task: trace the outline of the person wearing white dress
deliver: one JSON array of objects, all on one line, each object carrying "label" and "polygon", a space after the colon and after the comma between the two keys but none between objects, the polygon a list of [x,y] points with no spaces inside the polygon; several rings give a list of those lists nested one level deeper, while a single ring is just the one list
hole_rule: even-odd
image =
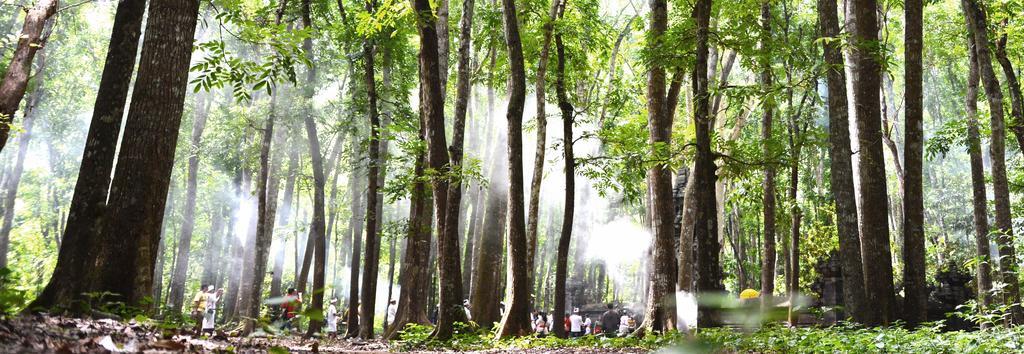
[{"label": "person wearing white dress", "polygon": [[215,292],[211,289],[206,294],[206,304],[202,324],[202,332],[207,333],[213,333],[215,328],[216,310],[218,306],[218,303],[224,291],[223,289],[219,289]]},{"label": "person wearing white dress", "polygon": [[330,300],[330,304],[327,310],[326,320],[327,328],[327,332],[329,337],[335,337],[337,333],[338,311],[337,306],[336,308],[337,299],[333,298]]}]

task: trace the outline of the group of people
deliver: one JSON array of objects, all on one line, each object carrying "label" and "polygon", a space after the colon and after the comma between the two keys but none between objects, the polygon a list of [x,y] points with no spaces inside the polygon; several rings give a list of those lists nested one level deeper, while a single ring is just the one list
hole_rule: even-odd
[{"label": "group of people", "polygon": [[[599,318],[598,322],[594,323],[590,317],[582,314],[579,308],[574,308],[571,314],[565,314],[561,324],[572,339],[588,335],[602,335],[608,337],[626,336],[636,328],[636,321],[628,310],[623,309],[621,312],[615,309],[614,304],[606,304],[607,310]],[[540,336],[545,336],[551,333],[553,327],[556,323],[553,312],[536,311],[531,314],[531,323],[534,333]]]},{"label": "group of people", "polygon": [[[220,301],[224,293],[224,289],[215,289],[214,285],[201,286],[193,298],[192,303],[191,319],[196,323],[194,331],[201,334],[211,334],[215,331],[217,309]],[[294,328],[294,322],[299,313],[302,302],[301,293],[292,288],[287,291],[282,301],[276,314],[272,314],[274,318],[280,321],[282,330],[290,330]],[[334,300],[332,300],[332,308],[334,305]]]}]

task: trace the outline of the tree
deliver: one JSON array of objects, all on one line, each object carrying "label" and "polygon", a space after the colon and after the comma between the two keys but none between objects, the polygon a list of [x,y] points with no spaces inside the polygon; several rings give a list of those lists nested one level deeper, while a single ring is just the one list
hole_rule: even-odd
[{"label": "tree", "polygon": [[57,306],[67,307],[84,292],[89,289],[92,275],[87,264],[92,261],[98,242],[101,217],[106,203],[111,174],[126,100],[135,64],[143,15],[145,11],[145,1],[123,1],[118,3],[111,32],[111,36],[87,136],[80,168],[54,273],[44,289],[28,308],[47,308]]},{"label": "tree", "polygon": [[1013,242],[1013,234],[1005,153],[1005,130],[1006,126],[1001,87],[992,66],[992,58],[988,44],[987,23],[985,12],[976,0],[964,0],[963,5],[966,20],[974,39],[976,57],[980,71],[980,77],[989,103],[991,136],[989,150],[991,161],[996,240],[1001,278],[1006,287],[1003,293],[1003,304],[1013,306],[1011,322],[1018,323],[1024,320],[1024,315],[1017,304],[1020,300],[1020,288],[1016,270],[1017,266]]},{"label": "tree", "polygon": [[[378,233],[379,223],[378,207],[379,173],[381,167],[380,146],[380,121],[377,109],[377,96],[374,66],[374,41],[366,37],[363,41],[364,82],[367,99],[367,112],[370,128],[369,156],[366,213],[365,268],[362,275],[361,304],[360,308],[359,337],[370,340],[374,336],[373,331],[378,272],[380,253],[380,241]],[[374,12],[375,1],[370,0],[365,2],[366,10],[369,14]]]},{"label": "tree", "polygon": [[[697,0],[692,15],[696,24],[696,59],[693,73],[694,121],[696,137],[695,185],[696,211],[694,219],[694,239],[696,247],[697,292],[703,294],[711,294],[723,291],[721,266],[719,262],[720,245],[718,241],[716,209],[717,205],[713,186],[716,178],[710,138],[709,96],[707,75],[708,67],[708,51],[709,29],[712,1],[708,0]],[[698,323],[706,327],[714,327],[722,324],[719,314],[705,303],[698,304]]]},{"label": "tree", "polygon": [[895,310],[888,219],[888,199],[881,129],[880,102],[881,78],[878,41],[877,0],[851,0],[849,14],[853,47],[850,57],[852,67],[853,95],[856,109],[855,113],[860,150],[859,155],[860,195],[861,215],[860,224],[862,256],[872,261],[864,263],[864,274],[866,303],[873,305],[865,309],[864,323],[868,325],[885,325],[893,322]]},{"label": "tree", "polygon": [[[667,331],[676,329],[676,309],[674,291],[676,264],[674,248],[674,214],[671,171],[668,163],[670,156],[672,116],[668,111],[676,106],[668,103],[670,95],[666,91],[666,70],[662,63],[652,60],[649,64],[647,79],[647,108],[649,153],[656,161],[647,169],[647,179],[651,203],[649,206],[654,237],[652,247],[652,266],[649,278],[650,286],[643,328],[655,331]],[[651,40],[648,45],[651,51],[665,50],[666,33],[668,24],[667,2],[663,0],[650,0],[650,30]]]},{"label": "tree", "polygon": [[[556,258],[555,293],[555,304],[554,311],[556,315],[566,312],[566,284],[568,256],[573,227],[575,200],[575,159],[573,151],[573,107],[569,101],[566,93],[565,66],[565,50],[561,35],[555,35],[557,60],[556,94],[563,122],[563,155],[565,167],[565,202],[561,233],[558,243],[558,252]],[[554,325],[555,334],[561,337],[565,337],[564,326]]]},{"label": "tree", "polygon": [[981,147],[977,107],[980,76],[973,33],[973,29],[968,27],[967,41],[968,63],[969,69],[965,99],[965,111],[968,121],[967,140],[970,159],[972,194],[973,198],[972,211],[975,239],[976,253],[979,258],[976,277],[979,304],[987,308],[991,303],[992,297],[991,256],[989,235],[990,231],[988,216],[984,164]]},{"label": "tree", "polygon": [[100,250],[97,261],[98,280],[94,290],[118,293],[127,304],[139,305],[150,294],[166,199],[187,86],[187,79],[199,6],[197,0],[155,0],[150,2],[145,39],[140,58],[140,65],[125,126],[125,134],[122,140],[111,186]]},{"label": "tree", "polygon": [[905,102],[904,195],[904,243],[904,291],[905,295],[904,318],[908,325],[915,326],[926,320],[928,291],[925,276],[924,200],[923,187],[923,83],[922,79],[923,11],[923,2],[919,0],[909,0],[904,3],[905,13]]},{"label": "tree", "polygon": [[[49,19],[56,14],[59,2],[58,0],[40,0],[26,13],[23,27],[18,37],[18,43],[0,83],[0,152],[5,147],[9,134],[14,115],[18,109],[26,92],[33,59],[39,49],[43,47],[45,41],[43,32]],[[6,266],[6,241],[0,247],[3,254],[0,258],[0,267]]]},{"label": "tree", "polygon": [[[439,70],[438,37],[435,22],[435,14],[428,0],[413,0],[413,8],[416,13],[416,23],[420,39],[419,66],[420,88],[420,114],[424,117],[428,167],[434,171],[432,178],[435,221],[439,229],[445,230],[445,217],[447,210],[447,196],[449,185],[450,161],[446,148],[444,126],[444,104]],[[455,322],[465,322],[465,317],[461,303],[462,289],[459,256],[458,237],[452,238],[450,234],[442,232],[438,240],[439,298],[439,308],[437,324],[432,335],[438,339],[448,339],[453,335]],[[426,250],[410,250],[408,252],[422,252]]]},{"label": "tree", "polygon": [[[763,306],[773,306],[771,299],[775,291],[776,249],[776,202],[775,169],[773,163],[767,163],[764,168],[763,195],[762,207],[763,211],[763,233],[764,241],[761,271],[761,290]],[[762,151],[766,159],[771,155],[770,142],[772,138],[773,101],[771,97],[772,88],[771,51],[769,44],[772,36],[771,23],[771,3],[766,0],[761,3],[761,52],[760,63],[763,67],[760,76],[763,93],[766,97],[763,106],[761,136],[764,143]]]},{"label": "tree", "polygon": [[[35,80],[35,86],[26,104],[23,127],[24,131],[18,136],[18,150],[4,187],[6,194],[3,199],[2,211],[3,215],[2,227],[0,225],[0,267],[6,267],[10,240],[10,235],[13,225],[15,210],[15,204],[24,167],[24,163],[33,134],[33,130],[38,114],[37,108],[43,95],[46,69],[46,51],[44,46],[37,54],[37,68],[32,76]],[[45,45],[46,38],[40,38],[40,45]],[[43,36],[48,37],[48,34]]]},{"label": "tree", "polygon": [[525,234],[522,151],[522,118],[525,101],[525,67],[515,0],[502,0],[502,19],[510,67],[509,88],[509,103],[507,113],[509,176],[508,239],[508,260],[510,301],[501,323],[501,329],[498,333],[499,338],[528,335],[531,331],[529,312],[529,302],[531,286],[528,267],[527,238]]},{"label": "tree", "polygon": [[840,260],[844,284],[855,284],[843,288],[844,306],[855,321],[863,321],[862,314],[866,307],[864,287],[855,285],[864,283],[857,209],[852,166],[846,84],[843,59],[840,45],[838,41],[839,34],[838,13],[836,0],[818,0],[818,21],[823,50],[824,61],[827,65],[826,77],[828,88],[829,140],[831,167],[831,189],[836,208],[836,224],[839,241]]},{"label": "tree", "polygon": [[547,125],[546,108],[546,74],[555,20],[558,16],[559,8],[564,7],[563,0],[552,0],[548,16],[542,27],[542,43],[537,63],[535,90],[537,104],[536,121],[537,119],[536,145],[528,208],[527,225],[526,231],[528,244],[527,251],[528,269],[533,272],[536,253],[538,231],[539,203],[541,189],[546,148],[546,129]]},{"label": "tree", "polygon": [[195,224],[195,213],[198,183],[199,153],[202,142],[202,136],[209,112],[210,100],[207,95],[200,95],[196,102],[194,109],[194,115],[188,161],[188,173],[186,183],[186,192],[183,218],[175,261],[173,267],[168,300],[170,309],[175,312],[180,312],[184,300],[185,284],[187,273],[189,256],[191,248],[191,242]]}]

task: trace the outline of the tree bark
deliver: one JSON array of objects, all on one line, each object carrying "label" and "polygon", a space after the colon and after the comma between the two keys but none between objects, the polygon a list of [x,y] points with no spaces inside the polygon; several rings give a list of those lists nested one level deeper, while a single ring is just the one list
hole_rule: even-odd
[{"label": "tree bark", "polygon": [[965,105],[965,111],[968,122],[967,140],[970,159],[972,192],[973,198],[972,209],[976,251],[979,258],[976,277],[979,304],[986,309],[991,305],[992,297],[991,291],[992,287],[990,249],[989,235],[990,231],[988,216],[984,166],[978,120],[977,104],[980,75],[972,29],[968,27],[968,36],[969,72],[967,82]]},{"label": "tree bark", "polygon": [[[281,210],[277,223],[284,227],[288,227],[291,222],[290,218],[292,211],[292,202],[295,186],[295,182],[298,171],[298,156],[299,152],[296,146],[302,141],[296,138],[288,148],[288,164]],[[285,255],[284,236],[278,240],[282,243],[274,257],[274,262],[273,273],[270,291],[270,298],[279,297],[282,295],[282,281]]]},{"label": "tree bark", "polygon": [[[352,178],[350,178],[350,192],[352,200],[351,211],[350,225],[354,225],[351,230],[350,276],[348,315],[347,322],[346,337],[354,337],[358,335],[359,321],[359,286],[362,242],[364,210],[361,199],[362,186],[355,177],[362,173],[353,158]],[[359,144],[358,133],[355,132],[352,140],[353,152],[357,151]]]},{"label": "tree bark", "polygon": [[527,238],[527,268],[532,278],[534,269],[538,232],[539,202],[542,183],[546,149],[546,129],[547,125],[546,108],[546,74],[554,24],[559,12],[560,5],[564,0],[552,0],[548,16],[542,27],[542,44],[537,64],[535,89],[537,106],[536,119],[537,123],[536,138],[536,145],[529,200],[526,232]]},{"label": "tree bark", "polygon": [[894,320],[894,294],[889,234],[886,177],[882,141],[880,108],[881,68],[875,44],[878,40],[877,0],[852,0],[850,14],[853,49],[850,56],[852,68],[853,91],[859,144],[860,203],[862,207],[860,224],[863,258],[873,260],[864,264],[866,302],[873,305],[865,309],[864,323],[868,325],[887,325]]},{"label": "tree bark", "polygon": [[[496,148],[491,158],[488,189],[486,200],[486,212],[478,242],[473,272],[470,302],[472,315],[475,322],[485,328],[491,328],[494,322],[500,321],[500,312],[495,299],[494,290],[500,286],[499,273],[495,270],[500,270],[503,246],[503,239],[507,229],[508,215],[508,191],[503,183],[508,180],[507,173],[507,153],[502,149]],[[499,133],[495,143],[496,147],[507,145],[506,135]]]},{"label": "tree bark", "polygon": [[[1007,39],[1007,34],[1004,32],[996,42],[995,49],[995,56],[1001,67],[1007,83],[1007,87],[1011,100],[1011,114],[1012,118],[1009,125],[1010,130],[1013,131],[1018,142],[1018,146],[1024,146],[1024,100],[1017,75],[1009,58],[1006,51]],[[1004,18],[1004,26],[1006,21]]]},{"label": "tree bark", "polygon": [[[118,156],[118,163],[110,188],[108,210],[101,250],[98,255],[96,270],[100,276],[96,290],[120,294],[127,304],[141,305],[153,284],[153,271],[163,217],[163,208],[167,195],[187,85],[187,79],[199,6],[197,0],[155,0],[150,3],[145,40],[140,57],[140,64],[132,99]],[[108,232],[116,229],[123,232]]]},{"label": "tree bark", "polygon": [[[695,194],[697,211],[695,217],[694,238],[696,247],[697,293],[709,295],[723,292],[722,272],[719,260],[720,246],[717,233],[716,201],[713,187],[716,179],[714,159],[712,153],[710,136],[709,97],[707,71],[708,61],[708,43],[711,8],[711,0],[697,0],[693,13],[693,17],[696,23],[696,53],[695,68],[693,72],[694,118],[697,151],[695,165]],[[720,316],[714,308],[707,306],[705,301],[698,304],[698,325],[705,327],[714,327],[721,324]]]},{"label": "tree bark", "polygon": [[904,320],[910,328],[926,321],[928,292],[925,277],[924,203],[923,198],[923,87],[922,75],[923,17],[923,0],[909,0],[904,3],[905,13],[905,105],[904,192],[903,196],[904,210],[903,232],[904,242],[903,256],[904,260]]},{"label": "tree bark", "polygon": [[773,306],[772,299],[775,289],[776,251],[776,204],[775,167],[773,162],[768,160],[772,155],[769,142],[772,138],[772,125],[774,102],[769,96],[773,85],[772,80],[771,63],[769,43],[772,37],[771,22],[771,5],[769,1],[763,1],[761,5],[761,20],[762,24],[761,43],[761,60],[762,71],[760,75],[763,95],[767,95],[763,107],[761,138],[764,142],[762,150],[765,161],[763,187],[763,198],[762,202],[763,216],[763,230],[764,244],[761,271],[761,290],[762,306],[767,307]]},{"label": "tree bark", "polygon": [[980,76],[989,105],[991,134],[989,150],[991,159],[993,194],[995,209],[995,231],[1001,277],[1006,286],[1003,296],[1004,304],[1012,306],[1012,323],[1020,323],[1024,318],[1019,305],[1020,297],[1020,289],[1017,274],[1017,265],[1013,241],[1012,221],[1005,155],[1005,130],[1006,126],[1001,87],[992,65],[992,59],[988,44],[987,23],[985,12],[976,0],[964,0],[964,8],[968,25],[971,29],[975,44],[975,52],[980,71]]},{"label": "tree bark", "polygon": [[95,274],[90,264],[94,259],[99,242],[101,219],[104,212],[125,104],[134,68],[145,7],[145,1],[141,0],[119,1],[112,28],[110,41],[101,77],[78,176],[67,219],[55,269],[50,281],[28,309],[71,306],[73,301],[89,290],[91,280]]},{"label": "tree bark", "polygon": [[527,240],[525,226],[523,183],[522,138],[522,121],[525,99],[525,69],[518,17],[515,0],[502,0],[503,25],[510,67],[509,88],[509,101],[507,116],[509,173],[508,226],[508,262],[510,297],[510,302],[506,308],[497,337],[525,336],[531,333],[529,312],[530,282],[527,268],[528,264]]},{"label": "tree bark", "polygon": [[195,224],[195,212],[197,192],[199,161],[199,154],[201,150],[202,136],[208,115],[209,103],[208,95],[199,95],[195,107],[195,117],[193,123],[186,184],[186,197],[183,212],[183,218],[176,259],[173,267],[169,293],[169,306],[171,311],[180,312],[184,301],[185,283],[187,275],[192,236]]},{"label": "tree bark", "polygon": [[860,322],[864,320],[863,314],[866,309],[864,286],[857,286],[864,283],[856,199],[854,188],[849,127],[849,121],[844,64],[839,39],[840,35],[836,0],[818,0],[818,16],[820,37],[824,39],[822,43],[824,54],[824,62],[829,66],[826,75],[828,88],[829,135],[831,170],[831,188],[836,207],[837,228],[843,283],[852,285],[843,287],[844,304],[847,312],[856,321]]},{"label": "tree bark", "polygon": [[[56,14],[59,2],[58,0],[40,0],[26,13],[23,27],[18,36],[18,43],[0,85],[0,152],[5,147],[9,134],[14,115],[18,109],[27,89],[33,59],[37,51],[45,45],[44,28],[49,18]],[[0,266],[6,266],[6,259],[0,259]]]},{"label": "tree bark", "polygon": [[[666,91],[666,77],[665,68],[656,61],[650,64],[647,79],[648,118],[650,154],[656,162],[647,170],[647,180],[651,197],[650,211],[654,238],[652,246],[653,267],[649,277],[651,284],[642,328],[660,332],[677,329],[676,316],[675,291],[676,267],[674,233],[674,210],[672,194],[672,178],[669,164],[670,156],[672,115],[669,110],[674,109],[674,104],[670,106],[671,97]],[[660,50],[664,42],[668,24],[667,2],[663,0],[651,0],[650,31],[653,40],[649,45],[651,50]],[[703,75],[706,83],[707,77],[706,71]],[[705,116],[709,107],[705,107]]]},{"label": "tree bark", "polygon": [[[5,195],[2,208],[3,216],[2,226],[0,226],[0,267],[6,267],[8,263],[8,256],[10,241],[10,233],[13,227],[16,200],[21,178],[23,173],[24,163],[32,137],[34,125],[38,115],[36,110],[43,95],[47,60],[46,49],[42,48],[37,54],[38,55],[36,72],[32,75],[35,79],[35,87],[26,103],[24,116],[23,131],[18,138],[18,149],[8,176],[4,182]],[[46,38],[40,40],[45,43]]]},{"label": "tree bark", "polygon": [[[573,228],[575,200],[575,163],[573,149],[573,107],[569,101],[566,93],[565,50],[560,34],[555,36],[556,50],[558,60],[557,67],[556,94],[563,121],[563,155],[565,166],[565,192],[564,211],[561,232],[559,239],[555,280],[554,313],[561,314],[566,312],[566,281],[568,262],[568,254]],[[554,332],[557,336],[565,338],[564,326],[554,325]]]},{"label": "tree bark", "polygon": [[[362,279],[359,336],[364,339],[372,339],[374,335],[373,331],[376,294],[376,285],[378,276],[380,249],[379,229],[378,200],[380,162],[380,121],[377,110],[377,98],[374,63],[374,45],[372,39],[363,39],[364,84],[367,98],[367,112],[370,128],[369,157],[366,212],[366,230],[364,270],[362,275]],[[366,11],[372,13],[374,10],[374,1],[366,1]]]},{"label": "tree bark", "polygon": [[[420,83],[420,114],[424,116],[428,166],[439,174],[432,177],[435,221],[440,231],[446,228],[445,217],[447,210],[447,195],[449,186],[450,160],[446,148],[444,126],[444,106],[442,82],[440,75],[438,36],[433,11],[428,0],[413,0],[413,9],[417,13],[416,22],[420,39],[419,67]],[[453,323],[464,322],[465,318],[461,303],[462,289],[459,256],[458,237],[441,231],[438,243],[439,295],[440,306],[437,325],[432,336],[441,340],[449,339],[454,332]]]}]

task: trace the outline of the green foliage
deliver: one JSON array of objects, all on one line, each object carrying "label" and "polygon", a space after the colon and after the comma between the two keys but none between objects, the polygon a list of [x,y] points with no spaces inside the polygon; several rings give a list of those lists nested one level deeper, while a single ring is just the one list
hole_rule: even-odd
[{"label": "green foliage", "polygon": [[30,299],[27,295],[27,291],[15,283],[13,278],[14,272],[8,268],[0,268],[0,319],[15,314],[26,306]]}]

